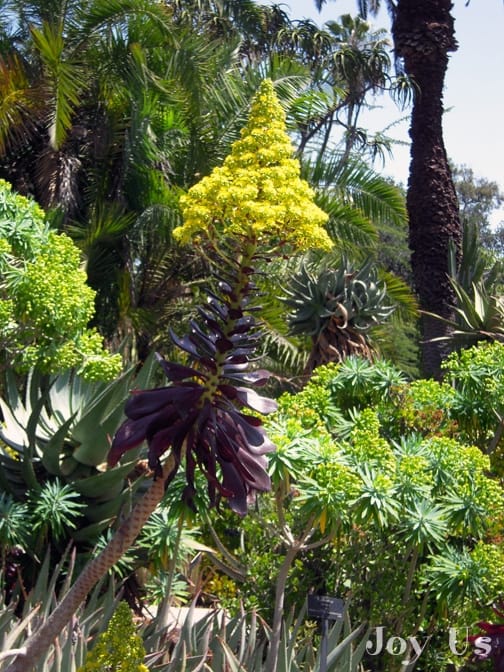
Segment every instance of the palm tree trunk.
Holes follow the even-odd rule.
[[[45,622],[39,627],[27,641],[24,646],[24,653],[17,656],[4,672],[30,672],[36,662],[47,650],[71,618],[79,606],[85,599],[94,586],[121,557],[133,543],[150,516],[156,508],[165,493],[166,481],[172,478],[176,470],[175,459],[171,453],[164,466],[162,477],[155,480],[141,499],[136,504],[128,517],[124,520],[107,546],[100,554],[86,565],[79,577],[60,603]]]
[[[442,128],[444,79],[448,64],[448,53],[457,49],[454,33],[454,21],[451,12],[452,0],[399,0],[393,20],[392,29],[396,54],[403,61],[405,70],[414,80],[418,88],[413,105],[410,133],[411,141],[411,159],[407,201],[414,281],[421,308],[448,318],[455,300],[448,278],[448,245],[451,238],[460,250],[462,234],[456,194],[444,145]],[[446,328],[440,321],[424,316],[422,320],[422,368],[426,376],[439,377],[441,361],[447,353],[439,343],[431,343],[430,339],[446,334]]]

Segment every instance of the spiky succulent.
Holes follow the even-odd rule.
[[[312,353],[310,368],[329,361],[338,361],[351,354],[359,354],[369,356],[371,351],[365,335],[371,327],[382,322],[390,316],[395,307],[386,304],[387,294],[385,285],[377,280],[377,274],[369,260],[358,271],[352,267],[346,259],[342,258],[337,268],[324,268],[312,271],[304,263],[293,277],[289,288],[285,290],[284,303],[291,309],[288,318],[291,333],[311,335],[314,346]]]
[[[137,461],[137,455],[131,455],[131,460],[115,469],[106,469],[106,460],[111,438],[123,420],[123,407],[131,386],[146,387],[151,382],[152,364],[150,359],[134,379],[132,370],[110,383],[90,382],[71,372],[50,378],[48,383],[38,372],[31,372],[23,393],[18,389],[15,377],[8,372],[4,386],[4,396],[0,400],[3,422],[0,428],[0,490],[9,493],[18,501],[24,501],[28,492],[38,490],[40,486],[58,479],[61,483],[71,485],[81,496],[85,504],[84,515],[89,525],[75,532],[75,538],[84,541],[92,541],[100,531],[109,525],[130,498],[135,488],[130,477]]]
[[[231,508],[242,515],[246,513],[249,496],[255,491],[264,491],[270,488],[265,453],[274,449],[261,426],[261,420],[254,414],[245,413],[240,409],[247,408],[260,413],[269,413],[276,409],[275,402],[259,395],[247,386],[266,382],[269,374],[262,370],[250,371],[259,335],[254,318],[246,313],[250,292],[256,289],[251,277],[253,271],[249,266],[228,258],[229,274],[218,282],[218,292],[208,291],[207,305],[199,309],[199,321],[191,320],[189,333],[181,338],[172,332],[172,340],[189,358],[190,365],[168,362],[159,356],[159,361],[171,385],[166,387],[133,393],[125,407],[126,420],[115,436],[109,456],[109,464],[115,465],[125,452],[147,440],[149,465],[158,476],[161,472],[161,457],[170,447],[179,464],[184,456],[187,481],[185,496],[190,501],[195,490],[194,480],[196,467],[201,468],[207,478],[210,501],[215,504],[221,496],[228,498]]]

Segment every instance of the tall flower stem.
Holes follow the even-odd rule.
[[[96,584],[122,556],[135,540],[150,516],[163,498],[166,481],[173,477],[178,466],[171,452],[164,463],[162,477],[155,479],[147,491],[133,508],[130,514],[121,524],[110,541],[100,554],[86,565],[74,584],[45,622],[40,626],[26,642],[20,655],[6,668],[5,672],[30,672],[37,661],[47,650],[67,624],[75,612]]]
[[[171,451],[162,467],[162,473],[154,480],[145,494],[137,503],[130,514],[122,523],[105,549],[95,558],[88,563],[75,583],[49,617],[33,634],[26,642],[24,649],[8,667],[5,672],[29,672],[35,663],[44,653],[65,627],[77,609],[95,585],[132,545],[150,516],[162,500],[167,483],[174,475],[186,449],[182,448],[177,458]],[[228,258],[228,262],[232,265],[225,288],[229,306],[222,328],[223,340],[232,339],[243,316],[242,307],[252,288],[250,277],[252,273],[251,264],[257,249],[256,242],[252,239],[243,239],[240,253],[232,260]],[[204,391],[200,399],[201,406],[205,403],[213,403],[220,394],[219,387],[222,383],[228,354],[227,345],[215,354],[213,375],[209,376],[204,385]]]

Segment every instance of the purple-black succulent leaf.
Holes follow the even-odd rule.
[[[181,418],[172,412],[171,414],[171,420],[162,424],[158,422],[155,427],[151,425],[148,429],[147,439],[149,450],[149,455],[153,460],[153,464],[157,464],[161,456],[170,448],[175,452],[178,452],[193,422],[193,416],[191,415]],[[165,418],[169,417],[167,413]]]
[[[124,453],[131,449],[138,447],[144,441],[146,429],[151,419],[149,416],[140,420],[133,420],[127,419],[120,427],[115,434],[108,456],[108,464],[112,467],[116,465]]]
[[[246,369],[249,364],[249,358],[243,353],[237,354],[236,351],[233,351],[233,354],[229,356],[225,359],[224,367],[231,365],[245,365],[244,367]]]
[[[212,329],[205,323],[203,328],[198,322],[194,320],[190,320],[189,325],[192,332],[196,332],[200,337],[209,339],[213,344],[218,338],[223,336],[223,332],[221,327],[217,325],[216,329]]]
[[[205,375],[199,371],[191,367],[165,360],[161,355],[157,355],[157,361],[161,366],[167,378],[173,382],[177,382],[195,377],[206,379]]]
[[[182,406],[189,403],[193,403],[198,400],[202,392],[201,386],[195,383],[188,383],[184,386],[180,385],[140,391],[134,391],[125,404],[125,415],[132,420],[139,419],[156,412],[175,402]]]
[[[199,314],[210,329],[216,332],[221,332],[221,326],[217,320],[213,319],[209,313],[204,310],[199,306],[197,310]]]
[[[243,435],[244,439],[248,444],[248,448],[253,454],[260,455],[275,451],[275,445],[270,440],[262,427],[255,427],[250,424],[247,419],[248,415],[239,414],[241,420],[237,426],[239,430]]]
[[[233,350],[233,342],[227,338],[218,338],[215,344],[218,351],[218,352],[222,354],[231,350]]]
[[[154,434],[149,442],[148,460],[149,466],[157,475],[161,472],[160,456],[170,447],[177,458],[177,463],[180,458],[180,451],[173,450],[173,440],[175,429],[176,428],[173,426],[160,430]]]
[[[221,467],[223,478],[221,489],[221,494],[228,498],[229,507],[238,514],[243,516],[246,515],[248,509],[247,498],[247,491],[239,474],[235,466],[229,462],[221,461]]]
[[[263,414],[268,414],[277,411],[277,403],[272,399],[259,395],[258,393],[251,389],[243,387],[236,387],[237,397],[241,402],[244,405],[251,409]]]
[[[250,489],[269,489],[270,483],[267,473],[267,461],[263,454],[268,451],[269,446],[258,452],[251,446],[244,428],[247,424],[243,415],[233,409],[229,412],[223,411],[217,414],[218,424],[216,430],[216,436],[217,454],[219,458],[233,463],[241,474],[244,481]],[[257,443],[257,437],[254,435],[254,443]],[[254,429],[248,425],[249,430]]]
[[[231,385],[223,383],[218,385],[218,389],[221,394],[228,399],[233,400],[237,398],[237,390],[236,386]]]
[[[260,418],[246,414],[244,414],[240,412],[239,415],[242,420],[253,427],[262,427],[262,421]]]
[[[237,358],[241,356],[249,363],[259,358],[257,357],[252,357],[250,354],[250,348],[234,348],[233,351],[233,358]]]
[[[224,303],[220,297],[219,297],[211,291],[207,290],[208,297],[206,307],[212,311],[221,321],[225,322],[228,316],[228,307]]]
[[[248,351],[252,351],[257,347],[257,343],[262,339],[262,334],[258,332],[253,334],[239,333],[230,334],[229,339],[232,343],[234,347],[247,348]]]
[[[223,376],[226,377],[231,374],[241,373],[245,373],[248,371],[249,365],[248,361],[244,362],[234,363],[228,363],[230,358],[226,359],[226,363],[222,366]]]
[[[247,382],[245,378],[246,373],[226,373],[223,377],[228,381],[242,385],[242,384]]]
[[[196,462],[194,457],[194,453],[192,449],[194,442],[194,433],[191,429],[186,438],[186,444],[187,448],[186,453],[186,480],[189,486],[194,489],[195,472],[196,466]]]
[[[227,308],[215,302],[207,304],[207,308],[214,314],[217,319],[221,321],[227,317]]]
[[[190,336],[185,335],[179,338],[171,328],[169,331],[172,340],[176,346],[196,359],[198,359],[200,354],[198,349],[189,337]]]
[[[221,279],[218,283],[218,287],[221,292],[226,295],[234,295],[234,293],[233,289],[229,283]],[[233,300],[236,300],[236,296],[235,299]]]
[[[236,320],[235,324],[232,331],[232,335],[239,334],[243,334],[249,332],[251,328],[255,325],[255,321],[253,317],[247,315],[240,319],[241,320]]]
[[[213,374],[217,373],[217,365],[214,359],[205,357],[203,357],[203,356],[199,358],[198,362],[201,366],[209,371]]]
[[[258,386],[264,386],[269,380],[272,374],[268,371],[263,369],[259,369],[254,371],[246,371],[241,373],[235,374],[226,374],[226,378],[227,377],[242,381],[248,384]]]
[[[242,474],[248,471],[248,475],[246,482],[250,489],[265,492],[270,490],[271,486],[271,481],[267,471],[268,462],[263,456],[259,457],[250,455],[247,451],[240,451],[237,456],[240,465],[239,470]]]
[[[215,336],[204,333],[199,327],[192,326],[189,336],[190,341],[197,347],[197,359],[202,355],[212,358],[216,355],[217,351],[215,344]]]

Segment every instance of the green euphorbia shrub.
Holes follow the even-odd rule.
[[[3,366],[12,366],[21,373],[35,367],[45,373],[54,373],[75,367],[79,374],[90,380],[111,379],[119,373],[122,365],[120,355],[111,355],[104,350],[102,336],[87,326],[94,314],[94,291],[86,283],[86,275],[81,266],[79,250],[67,236],[58,234],[48,228],[43,210],[33,201],[13,192],[7,182],[0,180],[0,344]]]
[[[489,456],[470,443],[457,417],[457,395],[463,392],[446,383],[428,380],[409,382],[385,362],[353,361],[319,368],[301,393],[282,395],[277,412],[264,423],[278,450],[268,456],[274,494],[261,496],[257,512],[251,512],[241,526],[243,543],[234,552],[250,572],[239,591],[246,604],[258,606],[268,618],[283,560],[308,523],[315,530],[290,567],[285,601],[300,608],[305,595],[311,591],[352,596],[352,618],[387,627],[391,633],[413,636],[428,630],[439,653],[449,657],[447,628],[464,626],[490,615],[489,605],[504,594],[504,550],[495,540],[501,538],[504,522],[504,497],[500,481],[493,475]],[[374,671],[396,669],[397,660],[386,658],[372,661]],[[420,670],[439,670],[426,664]]]

